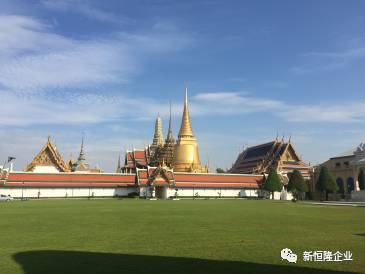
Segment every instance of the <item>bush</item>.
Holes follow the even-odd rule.
[[[131,192],[129,193],[128,193],[127,197],[130,198],[137,198],[138,197],[139,199],[139,194],[136,192]]]

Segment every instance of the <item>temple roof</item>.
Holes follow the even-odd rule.
[[[81,173],[59,173],[53,174],[41,173],[13,172],[9,174],[6,186],[19,186],[42,187],[48,186],[51,187],[131,187],[135,186],[135,174],[103,174]]]
[[[149,167],[146,169],[137,169],[137,174],[103,174],[81,173],[56,173],[52,174],[48,173],[16,172],[10,172],[5,187],[96,187],[130,187],[150,185],[161,185],[173,187],[190,187],[215,188],[219,187],[224,188],[249,188],[258,189],[263,182],[263,175],[223,174],[215,174],[211,173],[205,174],[194,174],[190,173],[174,172],[170,169],[164,168]]]
[[[246,148],[243,152],[240,153],[236,161],[230,171],[232,173],[259,173],[268,172],[268,169],[272,167],[276,168],[280,165],[283,170],[296,169],[306,169],[309,167],[304,163],[302,162],[299,156],[296,152],[290,140],[287,142],[282,141],[276,140],[272,141],[262,144]]]
[[[26,167],[25,171],[33,171],[33,169],[37,166],[54,166],[57,170],[61,172],[65,172],[69,171],[69,167],[68,166],[64,161],[61,155],[53,144],[51,140],[51,137],[49,135],[47,142],[41,150],[33,159],[31,163]]]

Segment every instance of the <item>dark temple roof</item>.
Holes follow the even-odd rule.
[[[300,159],[300,158],[295,151],[290,141],[288,142],[280,141],[276,139],[276,140],[262,144],[246,148],[243,152],[240,153],[236,161],[232,167],[229,172],[232,173],[254,173],[258,174],[263,173],[267,173],[270,168],[274,168],[277,169],[280,163],[282,169],[288,169],[289,165],[291,167],[299,166],[298,167],[308,167]],[[289,157],[288,159],[285,157]]]

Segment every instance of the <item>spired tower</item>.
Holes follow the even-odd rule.
[[[173,136],[172,127],[171,107],[171,101],[170,104],[170,113],[169,122],[168,133],[163,148],[158,156],[158,162],[165,165],[169,167],[172,167],[173,163],[175,146],[175,141]]]
[[[80,152],[79,156],[77,160],[73,165],[71,169],[72,172],[90,172],[90,168],[85,156],[84,149],[84,137],[82,137],[82,140]]]
[[[207,172],[205,168],[202,168],[199,158],[198,147],[196,139],[193,134],[189,115],[188,104],[187,89],[186,87],[185,96],[184,107],[181,126],[180,129],[177,142],[175,146],[173,166],[174,171],[181,172]]]
[[[158,113],[155,124],[155,130],[154,134],[153,141],[150,147],[151,151],[151,157],[156,159],[157,155],[163,146],[164,144],[164,142],[162,130],[162,122],[159,114]]]
[[[163,146],[164,143],[162,129],[162,122],[159,113],[156,119],[155,126],[155,131],[153,139],[152,146],[156,146],[155,147],[159,146]]]

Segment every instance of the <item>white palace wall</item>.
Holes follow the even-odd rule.
[[[83,197],[106,197],[123,196],[127,196],[128,193],[135,192],[135,188],[133,187],[114,188],[108,187],[109,188],[93,187],[79,187],[65,188],[59,187],[55,188],[43,187],[39,188],[35,187],[2,187],[0,190],[0,194],[10,195],[15,198],[50,198]]]
[[[15,198],[61,198],[84,197],[116,197],[114,196],[126,197],[130,193],[137,192],[136,187],[115,187],[117,188],[110,187],[106,188],[98,187],[70,187],[66,188],[60,187],[55,188],[47,187],[2,187],[0,190],[0,194],[9,195]],[[199,197],[204,198],[204,197],[241,198],[258,198],[264,196],[267,198],[271,197],[269,193],[262,193],[261,190],[254,189],[210,188],[177,188],[177,196],[183,198]],[[274,199],[279,200],[288,200],[292,199],[292,194],[287,192],[284,196],[282,192],[274,192]],[[167,198],[175,197],[176,188],[167,188],[166,190]],[[141,186],[139,193],[139,197],[146,197],[146,188]],[[355,197],[359,200],[364,199],[363,195],[360,197]],[[151,197],[150,192],[147,190],[148,197]]]

